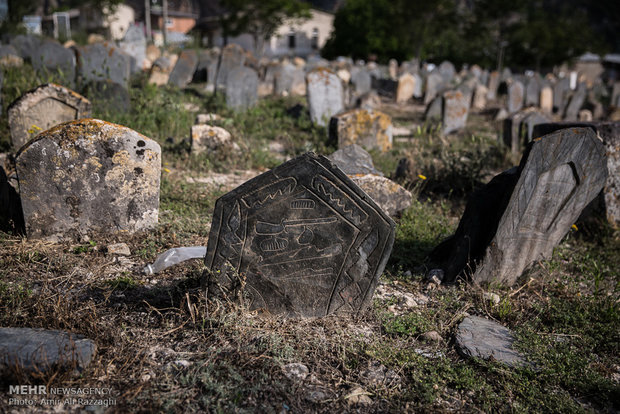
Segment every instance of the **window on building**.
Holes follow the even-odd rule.
[[[312,31],[311,44],[312,49],[314,50],[318,50],[319,46],[319,33],[318,28],[314,28]]]
[[[288,45],[289,49],[295,49],[296,45],[296,36],[295,31],[291,28],[288,35]]]

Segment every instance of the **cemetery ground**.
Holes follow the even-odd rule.
[[[501,127],[484,114],[472,114],[464,132],[444,138],[437,129],[422,124],[420,111],[412,106],[383,105],[396,125],[412,129],[411,137],[396,140],[395,148],[384,154],[371,152],[376,166],[387,176],[393,178],[400,159],[409,158],[414,168],[399,181],[414,193],[415,202],[398,218],[395,245],[370,309],[357,316],[332,316],[320,319],[286,319],[247,310],[242,298],[206,299],[201,261],[189,261],[154,275],[145,275],[141,269],[170,247],[206,245],[216,198],[253,176],[308,150],[327,155],[337,148],[327,140],[327,129],[311,125],[304,98],[266,98],[247,112],[238,114],[226,109],[222,98],[201,92],[198,86],[187,89],[148,86],[145,79],[136,79],[130,90],[132,110],[124,113],[108,106],[103,112],[94,100],[94,117],[129,127],[160,142],[163,161],[159,225],[155,230],[131,236],[92,236],[77,243],[49,243],[0,232],[0,326],[56,328],[85,335],[98,343],[97,355],[89,367],[77,376],[63,371],[32,378],[19,377],[10,383],[112,388],[116,404],[108,409],[120,412],[344,412],[484,411],[613,412],[620,408],[620,234],[595,215],[577,223],[548,261],[539,262],[511,288],[495,285],[479,287],[464,283],[450,286],[436,285],[425,280],[425,257],[440,241],[454,232],[470,192],[518,161],[496,142]],[[496,320],[516,333],[516,346],[532,364],[511,369],[497,362],[462,358],[455,348],[455,326],[468,314]],[[218,113],[223,118],[212,123],[229,129],[240,149],[212,155],[189,155],[188,135],[197,113]],[[3,108],[27,90],[59,76],[41,79],[28,66],[4,71]],[[8,129],[5,116],[0,122],[0,150],[8,150]],[[126,243],[130,254],[115,254],[107,249],[115,243]],[[7,384],[2,384],[1,411],[7,410]]]

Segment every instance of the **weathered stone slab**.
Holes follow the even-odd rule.
[[[396,216],[406,209],[410,207],[412,202],[412,194],[399,184],[385,177],[372,174],[359,174],[350,176],[351,180],[370,196],[374,202],[386,212],[390,216]]]
[[[508,285],[513,284],[523,271],[536,261],[550,257],[554,247],[559,243],[587,205],[596,197],[605,182],[607,171],[605,164],[605,148],[590,128],[569,128],[535,139],[529,145],[521,161],[520,165],[497,176],[471,197],[455,234],[435,248],[430,256],[432,263],[444,271],[444,283],[451,283],[459,276],[471,276],[474,282],[499,282]]]
[[[438,94],[440,90],[443,86],[443,80],[442,76],[437,73],[433,72],[433,73],[429,74],[426,80],[426,87],[425,91],[424,104],[427,105],[433,101],[433,100]]]
[[[543,112],[550,114],[553,112],[553,90],[550,86],[546,85],[542,87],[540,94],[540,107]]]
[[[548,123],[538,124],[534,127],[533,134],[534,138],[549,134],[562,129],[571,128],[592,128],[603,141],[606,149],[607,167],[607,177],[602,194],[605,211],[608,222],[615,228],[620,228],[620,174],[618,173],[620,170],[620,122],[601,122],[581,123],[559,122],[557,123]]]
[[[524,98],[524,88],[522,83],[518,81],[513,80],[508,87],[508,96],[507,109],[509,113],[514,113],[518,111],[523,108]]]
[[[233,69],[244,66],[246,58],[245,50],[241,46],[234,44],[230,44],[222,49],[221,56],[221,60],[216,79],[216,89],[226,87],[228,75]]]
[[[580,83],[575,91],[572,95],[568,104],[564,115],[564,119],[568,121],[576,121],[580,110],[584,104],[587,96],[587,87],[585,83]]]
[[[191,82],[198,64],[198,56],[195,50],[182,50],[170,75],[168,80],[168,84],[174,85],[180,88],[184,88]]]
[[[8,119],[13,147],[17,150],[39,133],[63,122],[89,117],[91,113],[91,103],[84,97],[69,89],[59,85],[48,83],[40,86],[26,93],[10,105],[8,112]]]
[[[481,84],[477,84],[473,96],[473,100],[472,104],[473,108],[480,111],[486,108],[488,93],[489,91],[487,87]]]
[[[563,114],[566,105],[566,101],[567,95],[570,90],[570,80],[567,78],[562,78],[557,81],[554,86],[553,91],[553,105],[556,112]]]
[[[437,96],[427,107],[425,111],[425,115],[424,116],[426,121],[440,122],[442,118],[443,104],[443,96]]]
[[[372,158],[369,153],[365,151],[362,147],[356,144],[351,144],[332,153],[328,158],[346,174],[350,176],[355,175],[359,175],[372,174],[382,176],[384,175],[375,168]]]
[[[540,100],[540,92],[541,88],[540,81],[535,75],[527,80],[525,92],[525,107],[534,106],[539,106]]]
[[[96,353],[97,348],[95,342],[80,335],[54,330],[26,328],[0,328],[0,374],[7,375],[21,373],[50,373],[56,370],[62,370],[83,371],[90,363]]]
[[[231,134],[223,128],[204,124],[199,124],[191,126],[191,152],[197,154],[207,151],[208,152],[216,151],[220,149],[233,146]]]
[[[107,43],[98,43],[86,46],[78,49],[79,68],[78,72],[81,79],[81,84],[85,85],[93,81],[104,81],[109,80],[122,86],[127,90],[130,74],[131,58],[119,49],[114,46]]]
[[[489,74],[488,85],[488,90],[487,99],[491,101],[495,101],[497,98],[497,92],[499,87],[500,81],[500,76],[499,72],[495,71],[493,71]]]
[[[27,233],[30,238],[71,238],[91,232],[110,233],[123,231],[131,233],[156,226],[158,216],[161,150],[156,142],[128,128],[94,119],[84,119],[59,125],[40,134],[20,150],[16,157],[16,166]]]
[[[200,50],[198,54],[198,62],[191,82],[202,83],[206,83],[206,90],[212,93],[215,89],[215,82],[217,74],[217,69],[219,58],[219,49],[208,49],[206,50]]]
[[[70,86],[74,85],[76,77],[76,60],[74,52],[70,49],[68,49],[59,43],[48,39],[39,44],[31,54],[31,61],[34,68],[39,72],[52,73],[57,71],[61,72],[63,76]]]
[[[513,345],[515,341],[515,337],[509,329],[493,321],[475,316],[468,316],[459,324],[456,334],[456,344],[458,352],[465,357],[471,358],[492,359],[511,367],[525,366],[530,365],[519,352],[514,349]]]
[[[13,46],[9,45],[0,45],[0,67],[21,67],[23,64],[23,58],[19,54],[19,52]]]
[[[387,115],[379,111],[362,109],[354,109],[339,114],[333,117],[330,121],[329,129],[330,139],[338,142],[338,147],[342,148],[348,145],[357,144],[368,149],[376,148],[384,152],[392,148],[393,139],[391,118]]]
[[[320,317],[335,313],[358,312],[369,305],[379,277],[385,266],[393,245],[395,224],[380,208],[341,171],[325,158],[309,152],[249,181],[217,200],[204,264],[211,270],[211,282],[216,281],[223,289],[234,290],[240,287],[238,275],[243,275],[245,288],[251,299],[250,309],[263,308],[272,313],[306,317]]]
[[[305,75],[303,70],[289,63],[281,66],[275,74],[275,94],[284,96],[292,94],[301,96],[305,95]]]
[[[84,87],[85,93],[91,100],[98,113],[109,113],[128,112],[131,108],[131,101],[128,89],[121,85],[109,80],[102,80],[98,81],[91,81]]]
[[[154,84],[160,86],[166,85],[168,83],[170,75],[176,64],[177,58],[178,60],[178,55],[172,55],[170,56],[163,56],[156,59],[152,64],[149,79],[149,83]]]
[[[353,71],[351,81],[354,87],[354,92],[356,96],[360,96],[370,92],[372,87],[372,79],[370,74],[367,70],[363,68],[359,68],[357,71]]]
[[[306,75],[307,81],[307,97],[310,115],[313,123],[322,126],[326,126],[332,117],[344,109],[344,92],[342,83],[336,74],[329,70],[324,68],[318,68],[313,70]]]
[[[26,35],[18,35],[13,38],[10,43],[18,52],[23,59],[31,61],[32,55],[38,46],[42,41],[40,37],[33,35],[28,34]]]
[[[226,88],[226,102],[227,106],[236,110],[245,110],[255,105],[258,99],[258,76],[255,70],[245,66],[241,66],[231,70],[227,77]]]
[[[405,73],[398,78],[398,85],[396,95],[396,103],[405,103],[413,97],[415,89],[415,83],[416,79],[411,74]]]
[[[443,95],[443,133],[446,134],[465,128],[470,104],[469,95],[464,94],[459,90],[445,92]]]
[[[439,74],[443,77],[443,82],[446,84],[452,81],[456,74],[456,70],[454,66],[451,62],[447,61],[443,61],[438,67]]]
[[[147,44],[145,35],[141,26],[131,24],[126,31],[122,41],[119,42],[119,46],[124,53],[131,57],[131,73],[141,72],[145,65]]]

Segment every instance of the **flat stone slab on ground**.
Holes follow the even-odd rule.
[[[216,283],[222,289],[234,292],[240,288],[238,275],[243,275],[245,288],[251,299],[250,309],[264,309],[272,313],[300,317],[319,317],[334,313],[355,313],[369,305],[376,285],[390,254],[394,238],[395,223],[341,171],[326,158],[309,153],[287,162],[251,180],[217,200],[210,233],[205,264],[210,271],[210,284]]]
[[[457,349],[463,356],[468,357],[479,358],[487,360],[491,358],[511,367],[524,366],[530,365],[519,352],[513,349],[515,338],[509,329],[493,321],[475,316],[468,316],[458,325],[456,336],[456,343]]]
[[[110,233],[122,231],[131,233],[153,227],[158,218],[161,154],[160,146],[154,141],[128,128],[95,119],[82,119],[59,125],[39,135],[20,150],[16,157],[16,165],[27,235],[33,238],[73,238],[92,231]]]
[[[30,373],[49,372],[55,369],[67,370],[68,369],[81,371],[87,367],[96,353],[97,348],[95,342],[81,335],[55,330],[24,328],[0,328],[0,373],[7,372],[19,372]]]

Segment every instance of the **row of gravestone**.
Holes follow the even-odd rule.
[[[217,200],[214,212],[205,261],[212,273],[208,275],[210,283],[218,283],[223,291],[244,287],[252,298],[252,307],[293,316],[323,316],[331,313],[357,311],[368,305],[379,277],[389,257],[394,237],[395,223],[369,194],[378,181],[370,180],[367,193],[352,179],[374,170],[367,154],[353,147],[346,147],[329,159],[311,154],[305,154],[251,180]],[[620,123],[573,126],[550,124],[545,131],[555,131],[531,141],[519,166],[500,174],[470,200],[455,235],[437,247],[430,256],[436,267],[431,271],[446,283],[468,272],[475,282],[499,282],[512,285],[527,267],[541,258],[548,257],[585,208],[605,186],[609,218],[618,226],[618,145]],[[62,124],[40,134],[21,149],[14,159],[27,235],[34,238],[80,237],[87,233],[134,232],[151,228],[157,224],[161,154],[157,143],[127,128],[90,118]],[[244,274],[245,283],[238,279]]]

